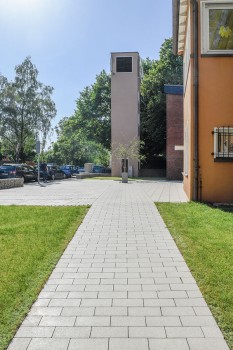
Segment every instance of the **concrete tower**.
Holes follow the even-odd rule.
[[[112,172],[112,176],[121,176],[121,160],[116,157],[114,153],[118,146],[119,145],[124,145],[127,147],[131,142],[140,138],[140,62],[140,58],[138,52],[120,52],[116,53],[111,53],[111,132],[112,154],[112,160],[111,164]],[[129,171],[129,175],[136,177],[138,176],[139,164],[138,160],[132,159],[128,159]]]

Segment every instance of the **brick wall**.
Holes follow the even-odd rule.
[[[167,93],[166,97],[167,119],[166,118],[167,126],[167,144],[166,148],[167,158],[166,162],[167,170],[167,180],[182,180],[183,178],[182,174],[183,170],[183,150],[175,150],[175,145],[183,146],[183,94]]]

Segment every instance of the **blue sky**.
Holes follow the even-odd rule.
[[[109,73],[110,67],[110,52],[138,51],[142,58],[158,59],[160,47],[164,40],[172,36],[172,0],[63,0],[0,0],[0,40],[1,44],[0,65],[0,72],[10,80],[14,78],[14,67],[22,62],[29,55],[39,71],[38,80],[45,84],[53,86],[55,90],[53,96],[57,109],[57,116],[53,124],[54,126],[62,117],[72,115],[76,106],[75,101],[84,87],[94,83],[96,75],[104,69]]]

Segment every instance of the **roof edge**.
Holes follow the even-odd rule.
[[[183,85],[179,85],[165,84],[164,87],[164,93],[166,94],[179,95],[183,95]]]

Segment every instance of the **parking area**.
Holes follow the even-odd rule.
[[[185,202],[188,200],[183,190],[182,183],[180,182],[165,181],[159,180],[151,181],[141,180],[129,182],[128,184],[124,184],[119,181],[107,180],[77,180],[75,177],[70,179],[50,181],[42,186],[35,182],[25,183],[24,187],[1,190],[0,193],[0,205],[51,205],[55,206],[64,205],[91,205],[110,187],[132,186],[136,189],[139,188],[144,191],[149,198],[156,202]]]

